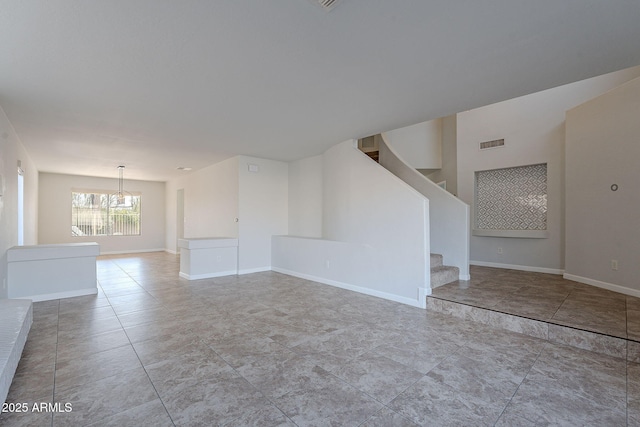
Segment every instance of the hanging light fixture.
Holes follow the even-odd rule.
[[[131,193],[124,191],[124,181],[123,174],[125,166],[121,165],[117,167],[119,172],[118,185],[118,191],[110,195],[110,207],[115,208],[132,208],[132,201],[133,197]]]

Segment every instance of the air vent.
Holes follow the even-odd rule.
[[[505,139],[497,139],[499,140],[494,140],[490,141],[480,142],[479,147],[480,145],[480,150],[490,149],[503,147],[505,145],[504,140]]]
[[[314,4],[321,7],[323,9],[327,12],[331,10],[338,4],[339,0],[308,0],[310,1]]]

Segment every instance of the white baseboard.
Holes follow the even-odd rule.
[[[429,286],[429,288],[418,288],[418,305],[416,305],[420,308],[426,309],[426,297],[432,294],[432,290]]]
[[[564,269],[555,269],[540,267],[518,265],[497,263],[478,261],[473,261],[469,261],[470,265],[489,267],[505,269],[509,269],[523,271],[545,273],[549,274],[562,275],[564,274]]]
[[[609,290],[627,295],[636,297],[640,297],[640,290],[628,288],[622,286],[600,281],[593,279],[583,277],[565,273],[562,278],[582,283]]]
[[[54,300],[59,299],[77,297],[79,296],[96,295],[98,292],[97,286],[96,288],[89,288],[71,291],[62,292],[47,294],[42,294],[31,296],[27,296],[11,297],[14,298],[25,299],[29,299],[35,302]]]
[[[233,275],[237,274],[237,270],[228,270],[230,271],[225,271],[212,273],[208,273],[195,275],[190,275],[183,272],[179,272],[179,276],[188,280],[197,280],[202,279],[219,277]]]
[[[471,278],[472,277],[468,274],[465,275],[461,274],[459,276],[459,280],[466,281],[470,280]]]
[[[269,271],[273,270],[272,269],[269,265],[268,267],[261,267],[257,268],[247,269],[238,270],[237,274],[239,275],[255,273]]]
[[[118,251],[113,251],[103,252],[101,251],[100,255],[111,255],[132,254],[137,253],[158,252],[163,252],[168,251],[164,248],[153,248],[149,249],[130,250]]]
[[[276,267],[272,267],[272,271],[273,271],[308,280],[352,291],[393,301],[419,308],[426,308],[426,295],[430,294],[431,290],[426,288],[418,288],[418,299],[412,299],[392,294],[374,290],[346,283],[320,277],[298,272]],[[420,293],[424,294],[422,297]]]
[[[164,252],[166,252],[173,255],[178,255],[181,253],[178,251],[176,251],[168,249],[164,249]]]

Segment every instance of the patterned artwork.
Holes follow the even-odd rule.
[[[497,230],[547,230],[547,164],[542,164],[476,172],[476,204],[475,215],[476,229]]]

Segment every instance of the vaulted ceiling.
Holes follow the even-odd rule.
[[[342,0],[328,13],[310,0],[213,0],[209,1],[137,0],[86,1],[82,0],[0,0],[0,103],[39,171],[113,177],[119,164],[126,165],[126,178],[163,181],[184,173],[177,166],[200,168],[237,154],[288,160],[319,154],[338,142],[400,127],[640,64],[640,2],[636,0],[401,0]]]

